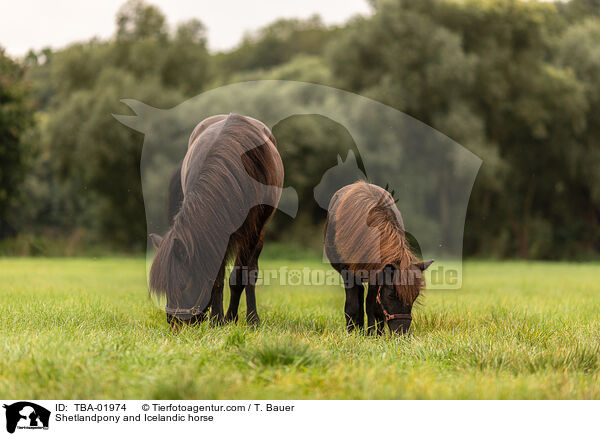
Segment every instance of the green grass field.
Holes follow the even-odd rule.
[[[413,333],[407,337],[376,337],[345,333],[343,313],[344,293],[342,288],[269,285],[258,288],[257,297],[262,323],[258,329],[247,328],[244,323],[213,328],[208,325],[185,329],[177,335],[170,330],[162,313],[147,296],[145,286],[145,263],[143,259],[112,258],[104,259],[0,259],[0,398],[55,399],[111,398],[120,399],[247,399],[437,399],[470,398],[534,399],[555,398],[600,399],[600,264],[467,262],[462,291],[429,291],[414,310]],[[328,268],[315,259],[285,261],[290,268]],[[282,262],[266,258],[260,260],[263,268],[277,268]]]

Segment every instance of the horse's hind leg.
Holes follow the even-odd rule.
[[[245,288],[246,292],[247,312],[247,324],[259,324],[259,318],[257,312],[255,292],[255,282],[258,272],[258,258],[262,250],[264,237],[264,229],[260,234],[245,241],[244,240],[239,248],[234,267],[230,275],[229,282],[231,293],[230,304],[225,318],[225,322],[238,321],[238,309],[241,296]]]
[[[248,281],[246,286],[247,320],[247,324],[252,325],[258,325],[260,321],[257,311],[255,292],[255,282],[258,275],[258,259],[263,248],[264,236],[264,227],[261,232],[253,253],[248,264]]]

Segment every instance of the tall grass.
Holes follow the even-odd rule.
[[[414,311],[413,331],[406,337],[375,337],[345,333],[343,312],[344,294],[342,288],[323,286],[261,286],[257,292],[261,327],[246,327],[242,311],[239,324],[214,328],[205,324],[173,333],[165,323],[165,316],[146,295],[144,260],[131,258],[79,259],[0,259],[0,397],[40,399],[59,398],[366,398],[600,398],[600,296],[597,282],[600,264],[468,262],[464,269],[463,289],[458,291],[428,291]],[[328,268],[314,257],[284,262],[289,268]],[[261,261],[261,268],[276,268],[283,263],[268,257]]]

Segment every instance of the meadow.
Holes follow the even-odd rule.
[[[99,258],[93,259],[0,258],[0,398],[54,399],[58,398],[81,399],[414,399],[600,399],[600,264],[502,262],[470,261],[464,264],[463,289],[456,291],[428,290],[413,311],[414,319],[411,335],[374,337],[359,333],[346,334],[343,315],[344,293],[341,288],[329,286],[278,285],[260,286],[256,293],[262,323],[257,329],[245,326],[243,305],[239,324],[215,328],[205,324],[174,333],[165,322],[165,316],[147,296],[144,258]],[[330,268],[315,257],[284,261],[272,255],[261,258],[261,268]]]

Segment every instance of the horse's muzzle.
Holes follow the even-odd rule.
[[[176,330],[185,325],[193,325],[201,323],[207,320],[207,313],[202,313],[198,315],[173,315],[166,313],[167,321],[172,328]]]
[[[394,334],[408,334],[411,324],[412,319],[389,319],[388,324],[390,331]]]

